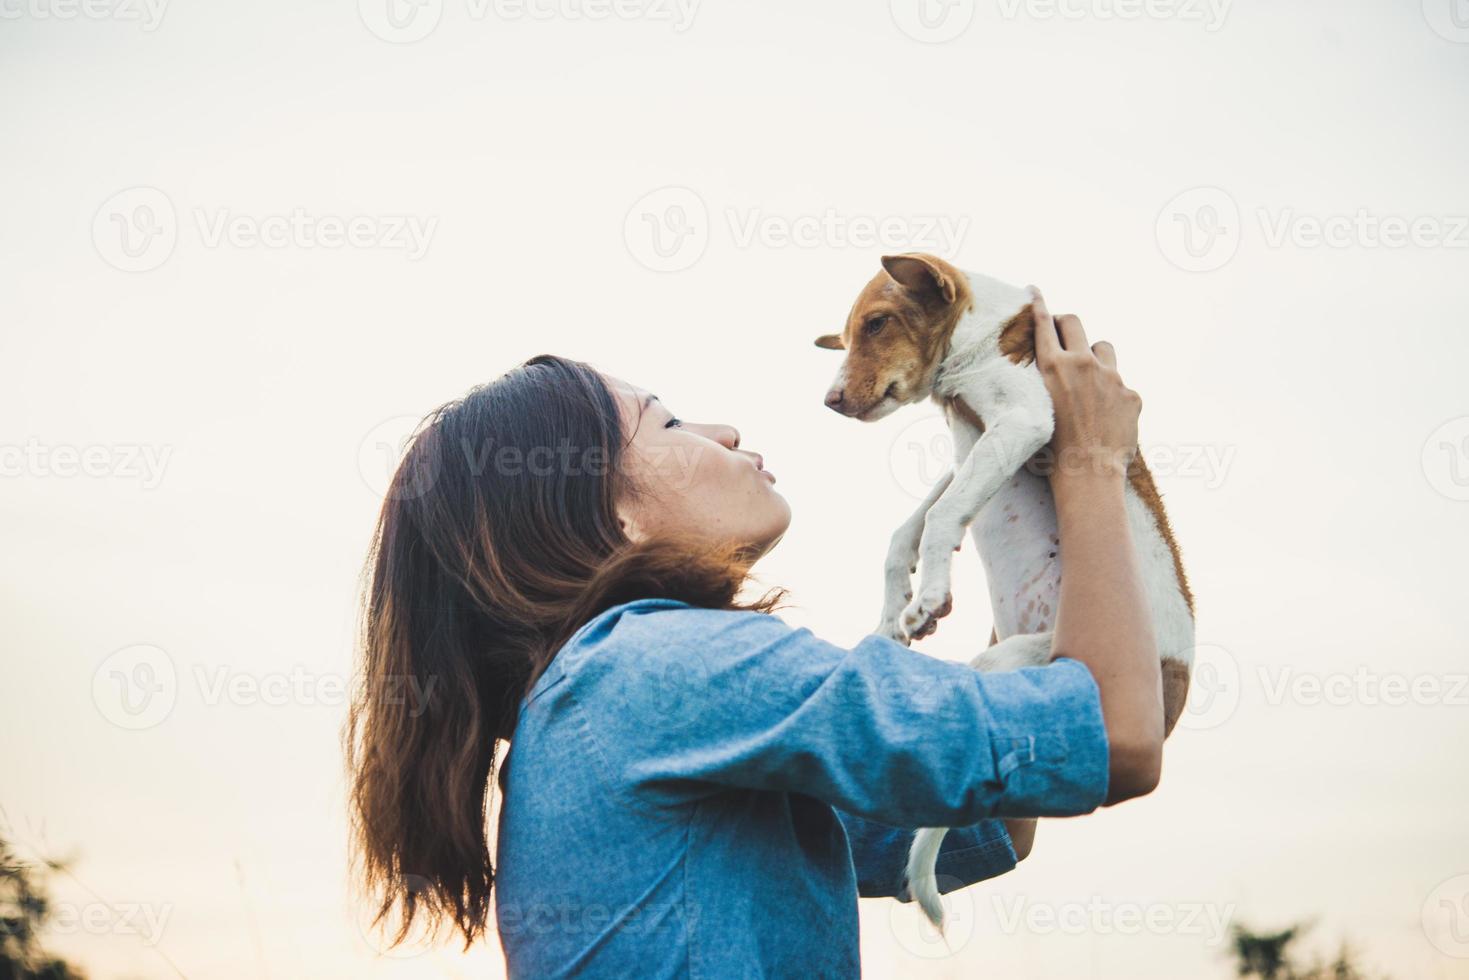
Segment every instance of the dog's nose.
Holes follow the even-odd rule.
[[[844,390],[834,388],[828,392],[825,398],[825,402],[826,406],[840,412],[842,409],[844,398]]]

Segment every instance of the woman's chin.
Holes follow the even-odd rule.
[[[773,513],[766,532],[758,537],[763,543],[759,547],[760,554],[766,554],[778,544],[790,526],[792,513],[789,503],[777,492],[772,489],[770,493],[778,510]]]

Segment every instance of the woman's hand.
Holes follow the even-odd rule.
[[[1034,301],[1037,361],[1054,403],[1056,464],[1051,477],[1063,565],[1052,655],[1074,658],[1086,665],[1098,687],[1109,746],[1109,804],[1151,792],[1160,776],[1163,733],[1163,710],[1159,656],[1127,513],[1125,480],[1128,464],[1136,450],[1140,398],[1121,383],[1110,344],[1090,346],[1078,318],[1064,315],[1054,324],[1038,292]]]
[[[1126,387],[1118,373],[1115,350],[1105,341],[1090,346],[1080,320],[1074,315],[1062,315],[1053,321],[1039,292],[1034,290],[1035,342],[1037,363],[1051,397],[1055,413],[1055,429],[1051,444],[1057,462],[1052,474],[1063,478],[1084,471],[1105,476],[1124,476],[1137,447],[1141,400],[1137,393]]]

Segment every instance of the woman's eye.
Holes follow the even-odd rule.
[[[682,426],[682,420],[675,418],[671,418],[667,424],[666,422],[665,428],[673,428]]]
[[[889,319],[888,315],[882,315],[874,317],[868,321],[865,326],[866,333],[869,335],[874,335],[881,331]]]

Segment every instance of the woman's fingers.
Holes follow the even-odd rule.
[[[1117,365],[1115,349],[1111,343],[1102,340],[1090,346],[1081,321],[1077,316],[1067,313],[1053,319],[1048,310],[1043,297],[1037,287],[1031,286],[1030,291],[1033,297],[1032,308],[1034,319],[1034,333],[1037,361],[1044,365],[1063,351],[1078,352],[1089,349],[1098,362],[1116,371]]]
[[[1036,287],[1031,286],[1030,290],[1033,296],[1032,307],[1034,322],[1034,340],[1038,360],[1043,362],[1061,351],[1061,343],[1056,331],[1055,324],[1046,306],[1043,296]]]
[[[1062,344],[1067,351],[1078,352],[1088,349],[1089,343],[1081,322],[1079,318],[1071,314],[1064,314],[1056,318],[1057,328],[1060,334]]]

